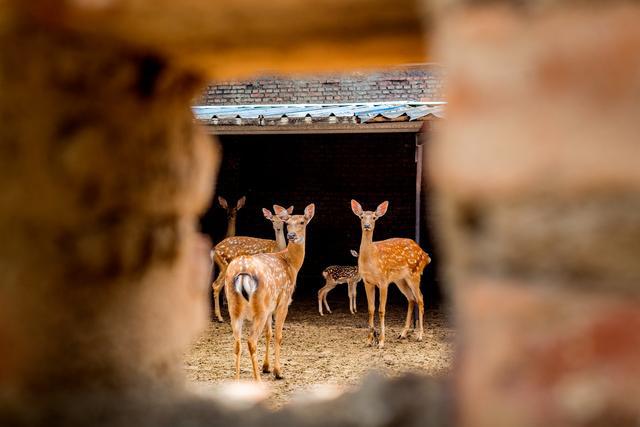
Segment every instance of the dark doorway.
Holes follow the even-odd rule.
[[[262,217],[261,208],[271,208],[274,203],[284,206],[295,205],[295,213],[301,213],[305,206],[312,202],[316,204],[316,215],[309,226],[305,262],[299,276],[296,298],[315,298],[317,290],[323,285],[322,271],[326,266],[334,264],[356,265],[356,261],[349,253],[350,249],[358,249],[361,235],[359,220],[351,213],[350,200],[356,198],[365,209],[372,210],[385,199],[390,202],[389,212],[376,225],[374,240],[381,240],[392,237],[415,238],[415,182],[416,174],[415,151],[416,135],[412,133],[362,134],[229,135],[219,137],[223,150],[223,161],[218,181],[217,192],[232,203],[243,194],[247,196],[247,206],[238,214],[237,235],[273,238],[271,224]],[[441,296],[437,283],[435,262],[438,258],[433,252],[428,226],[423,221],[421,245],[435,260],[425,271],[423,279],[423,292],[428,306],[440,304]],[[226,221],[223,211],[216,205],[212,206],[202,219],[203,231],[211,235],[215,243],[224,237]],[[399,291],[394,286],[388,298],[391,303],[405,300]],[[333,292],[339,295],[346,294],[346,286],[341,286]],[[423,191],[424,201],[429,199],[428,191]]]

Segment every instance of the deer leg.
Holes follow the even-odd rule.
[[[323,299],[323,293],[324,287],[318,291],[318,307],[319,313],[322,317],[323,315],[323,305],[322,307]]]
[[[355,281],[353,284],[353,312],[356,313],[357,313],[357,289],[358,281]]]
[[[407,338],[408,330],[410,329],[413,318],[413,312],[415,303],[413,300],[409,300],[408,303],[407,315],[404,328],[403,329],[399,337],[401,339],[405,339]]]
[[[330,290],[327,290],[324,295],[324,299],[323,297],[325,307],[328,313],[330,314],[332,313],[330,308],[328,304],[327,297],[328,294]]]
[[[380,335],[378,347],[381,349],[384,348],[385,334],[385,314],[387,295],[388,288],[388,284],[384,284],[386,285],[380,286],[380,294],[379,311],[380,331]]]
[[[412,291],[418,306],[419,320],[419,329],[417,339],[417,341],[423,341],[424,325],[424,301],[423,296],[420,289],[420,276],[418,275],[417,277],[413,277],[408,280],[411,290]]]
[[[406,339],[408,332],[411,327],[414,306],[415,304],[415,298],[406,280],[400,280],[396,283],[399,289],[408,300],[408,308],[407,315],[404,327],[400,334],[398,338],[401,339]]]
[[[331,313],[330,309],[327,302],[326,301],[326,297],[329,291],[335,287],[335,284],[333,283],[328,279],[326,279],[325,284],[325,286],[319,290],[318,294],[318,298],[319,310],[321,317],[323,314],[323,309],[322,304],[324,303],[328,312]]]
[[[349,305],[350,312],[351,314],[355,314],[354,292],[355,291],[354,287],[354,283],[350,282],[347,283],[348,287]]]
[[[364,281],[367,299],[368,307],[368,315],[369,335],[367,339],[367,345],[372,347],[376,334],[374,325],[375,305],[375,285]]]
[[[280,361],[281,346],[283,335],[283,328],[286,318],[288,311],[288,299],[281,301],[281,307],[276,308],[275,325],[275,352],[274,371],[274,375],[276,379],[283,379]]]
[[[267,319],[266,323],[265,334],[265,341],[266,343],[264,360],[262,370],[263,373],[270,373],[269,352],[270,354],[270,343],[272,336],[272,328],[273,316],[274,315],[270,314]]]
[[[226,268],[221,268],[218,276],[216,280],[212,283],[214,301],[215,311],[215,316],[219,322],[225,322],[221,314],[220,305],[220,293],[224,286],[224,279],[226,272]]]
[[[353,313],[353,292],[351,288],[351,282],[347,282],[347,292],[349,295],[349,311],[352,315]]]
[[[266,322],[270,317],[270,315],[266,313],[259,317],[255,316],[251,330],[247,341],[249,353],[251,358],[252,368],[254,380],[261,381],[260,375],[258,367],[257,353],[257,345],[259,337],[261,334]]]
[[[241,343],[242,329],[243,319],[234,319],[231,323],[234,340],[235,367],[235,379],[238,380],[240,379],[240,369],[241,347]]]
[[[332,313],[328,304],[327,297],[329,292],[335,288],[336,286],[336,282],[334,281],[329,281],[328,279],[326,287],[327,288],[324,292],[323,297],[323,301],[326,309],[328,313]]]

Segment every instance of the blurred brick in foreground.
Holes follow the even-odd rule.
[[[624,298],[577,292],[538,283],[520,283],[477,280],[466,285],[458,300],[461,326],[465,332],[458,380],[464,425],[483,426],[586,425],[615,425],[623,421],[632,424],[638,418],[640,408],[640,303]]]
[[[444,131],[430,153],[432,175],[437,185],[442,234],[461,332],[457,385],[462,425],[470,426],[605,425],[636,425],[640,419],[640,262],[640,145],[637,140],[640,129],[640,55],[640,7],[618,3],[598,6],[550,7],[542,12],[495,5],[463,9],[446,20],[438,44],[448,67],[450,104]]]

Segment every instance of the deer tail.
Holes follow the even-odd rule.
[[[258,284],[257,278],[249,274],[245,273],[240,273],[235,276],[233,281],[234,285],[234,290],[244,298],[248,302],[253,294],[257,290]]]
[[[422,274],[424,269],[427,265],[431,263],[431,259],[428,253],[427,253],[423,251],[423,254],[422,259],[419,266],[420,272],[420,274]]]
[[[425,251],[422,252],[424,252],[425,260],[425,266],[431,263],[432,260],[429,254]]]

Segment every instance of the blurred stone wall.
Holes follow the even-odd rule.
[[[3,243],[0,248],[0,425],[292,425],[637,426],[640,421],[640,305],[638,298],[640,223],[640,179],[638,133],[640,69],[640,7],[634,2],[440,2],[434,48],[449,74],[449,116],[428,155],[440,213],[435,217],[447,250],[446,264],[459,332],[457,368],[448,383],[412,377],[392,381],[370,380],[358,391],[331,402],[294,405],[274,414],[258,408],[244,412],[186,394],[180,386],[179,353],[202,324],[205,297],[206,247],[194,227],[210,193],[215,157],[190,120],[189,103],[208,78],[256,71],[263,62],[287,71],[306,67],[351,66],[372,62],[412,61],[424,41],[415,3],[350,1],[278,2],[256,14],[248,0],[221,6],[205,0],[119,1],[5,0],[0,3],[0,227]],[[263,39],[259,55],[248,43]],[[322,61],[328,45],[338,53]],[[287,22],[295,22],[296,38],[292,39]]]
[[[509,1],[487,5],[473,4],[456,10],[445,21],[438,36],[439,52],[449,74],[448,118],[429,156],[439,205],[441,240],[446,247],[449,285],[455,303],[460,336],[456,397],[462,426],[637,425],[640,419],[640,159],[639,131],[640,49],[639,6],[622,2],[512,5]]]

